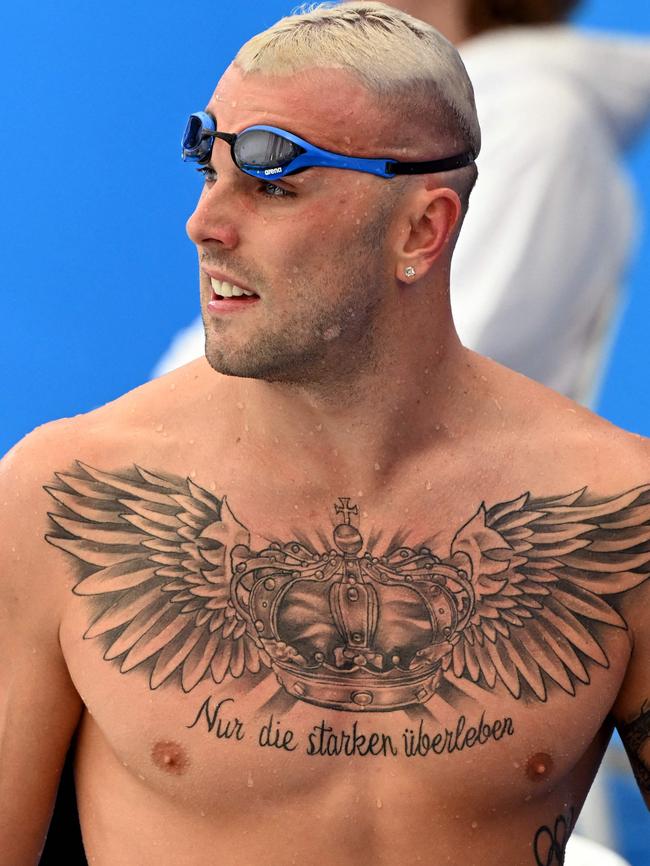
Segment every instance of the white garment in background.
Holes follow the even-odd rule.
[[[635,234],[635,210],[630,185],[620,163],[621,154],[640,132],[650,115],[650,41],[588,35],[568,26],[511,29],[483,35],[463,44],[461,52],[475,87],[484,145],[478,162],[480,174],[452,265],[452,305],[459,334],[466,345],[586,404],[591,402],[598,385],[620,303],[622,283]],[[157,376],[198,357],[205,351],[201,318],[179,332],[154,371]]]
[[[591,840],[581,837],[574,833],[569,840],[566,850],[565,866],[631,866],[628,862],[612,851]]]
[[[452,266],[452,306],[458,331],[464,344],[583,403],[591,404],[596,396],[621,301],[621,288],[635,238],[636,213],[632,191],[620,158],[650,118],[650,41],[588,34],[568,26],[505,29],[478,37],[461,46],[461,53],[475,87],[477,107],[483,133],[483,148],[478,161],[479,177]]]

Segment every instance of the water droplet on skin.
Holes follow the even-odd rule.
[[[196,470],[192,470],[190,473],[190,477],[193,479],[197,478],[196,477]]]
[[[200,816],[202,817],[206,817],[206,812],[204,810],[200,810]]]
[[[377,798],[376,803],[377,808],[380,809],[382,808],[383,804],[381,799],[379,798]]]
[[[381,469],[381,467],[379,463],[375,463],[374,466],[375,471],[380,471]]]
[[[244,432],[248,433],[250,429],[248,425],[244,425]]]
[[[349,136],[345,136],[344,138],[344,142],[347,144],[351,144],[351,139]]]
[[[326,341],[330,341],[336,339],[341,334],[341,330],[340,326],[332,326],[323,332],[323,339]]]
[[[170,385],[170,391],[174,391],[176,388],[175,382]]]
[[[333,451],[333,455],[334,457],[338,457],[339,456],[339,452],[338,449],[334,449]]]
[[[139,773],[138,772],[138,777],[141,781],[145,781],[145,776]]]
[[[432,489],[432,484],[431,482],[427,480],[425,484],[425,488],[428,492],[429,491]]]
[[[473,829],[477,829],[478,827],[478,822],[474,821],[471,824],[471,828]]]
[[[278,437],[274,437],[274,442],[275,444],[279,444],[279,440],[280,441]]]
[[[188,442],[189,445],[192,446],[195,444],[195,440],[194,439],[190,439]]]
[[[215,482],[211,482],[209,486],[210,490],[215,491],[216,489],[216,484]]]
[[[296,265],[294,265],[292,269],[293,273],[295,274],[299,273],[300,268]]]
[[[239,401],[236,405],[237,409],[242,410],[244,409],[244,404],[240,402]]]
[[[164,428],[164,426],[163,424],[159,424],[155,429],[156,429],[156,432],[163,432]]]
[[[356,495],[360,498],[363,497],[363,491],[359,490]]]
[[[251,772],[249,772],[248,775],[247,782],[247,786],[248,788],[252,788],[254,784]]]
[[[323,428],[323,426],[322,424],[318,424],[315,429],[317,432],[321,432]]]

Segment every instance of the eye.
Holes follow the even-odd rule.
[[[204,182],[208,184],[213,183],[217,180],[217,174],[215,170],[209,165],[205,165],[200,167],[196,169],[199,173],[203,175]]]
[[[282,198],[287,197],[294,197],[295,193],[269,182],[264,182],[262,186],[263,192],[266,197]]]

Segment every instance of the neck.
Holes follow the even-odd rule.
[[[473,394],[478,397],[479,389],[468,384],[479,378],[473,370],[472,357],[460,344],[453,325],[447,292],[437,294],[426,287],[410,287],[401,307],[393,308],[376,332],[372,362],[364,365],[353,360],[342,370],[340,362],[330,376],[323,375],[318,383],[286,384],[247,379],[230,380],[235,392],[229,399],[242,407],[241,420],[253,444],[258,437],[260,449],[271,435],[282,454],[300,455],[300,464],[317,475],[326,455],[345,472],[359,476],[362,471],[370,479],[375,471],[391,473],[421,450],[460,434],[471,408]]]
[[[454,44],[458,44],[466,40],[472,35],[467,20],[467,0],[438,0],[434,3],[429,0],[409,0],[398,4],[401,10],[432,25]]]

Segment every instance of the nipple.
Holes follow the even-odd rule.
[[[162,770],[174,775],[182,775],[187,769],[189,765],[189,759],[186,752],[179,744],[172,741],[163,741],[155,743],[151,751],[151,757],[154,764]]]
[[[535,782],[543,781],[549,777],[553,769],[554,764],[550,755],[546,753],[541,752],[535,754],[529,758],[526,767],[526,774],[528,778]]]

